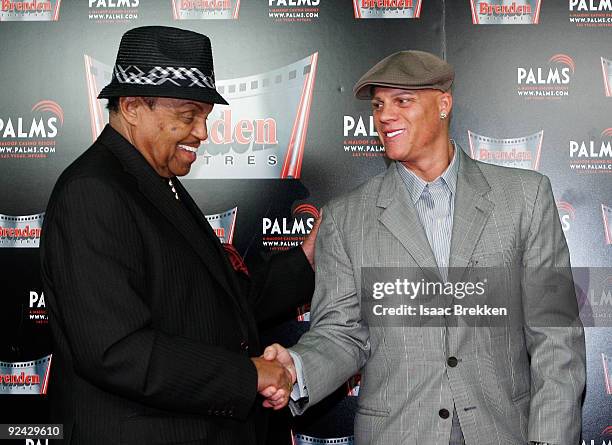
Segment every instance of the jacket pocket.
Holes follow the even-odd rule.
[[[358,406],[356,412],[358,414],[369,416],[389,417],[390,413],[390,410],[384,410],[372,408],[364,406]]]

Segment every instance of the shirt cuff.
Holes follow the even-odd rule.
[[[291,400],[296,402],[308,398],[308,392],[305,384],[303,372],[303,364],[300,356],[296,353],[290,350],[288,351],[291,356],[293,360],[297,378],[292,390],[291,396]]]

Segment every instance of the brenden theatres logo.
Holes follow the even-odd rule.
[[[473,24],[494,24],[498,25],[513,24],[538,24],[541,4],[541,0],[492,0],[488,1],[476,0],[470,0],[472,17]]]
[[[200,147],[197,159],[186,179],[284,179],[300,177],[316,74],[318,53],[310,56],[279,69],[258,75],[228,80],[216,81],[217,89],[230,102],[231,106],[217,105],[208,118],[208,138]],[[85,63],[93,141],[99,135],[108,119],[103,101],[96,99],[100,91],[109,81],[112,75],[112,67],[86,55]]]
[[[317,67],[318,53],[276,70],[263,74],[217,82],[217,88],[231,105],[217,105],[209,117],[208,138],[202,145],[195,162],[187,179],[227,178],[270,179],[300,178],[303,157]]]
[[[612,27],[612,0],[569,0],[569,19],[570,23],[574,23],[577,27],[585,28]]]
[[[468,130],[468,137],[471,157],[477,160],[497,165],[520,168],[530,170],[538,170],[540,161],[541,152],[543,137],[543,131],[538,132],[528,136],[516,138],[500,139],[480,135]]]
[[[354,16],[357,19],[384,18],[419,18],[421,12],[422,0],[353,0]]]
[[[384,156],[385,152],[384,147],[381,142],[375,129],[373,117],[371,115],[359,116],[343,115],[343,147],[345,152],[350,154],[355,157],[375,157]]]
[[[139,8],[140,0],[88,0],[89,4],[89,9],[88,14],[89,20],[97,23],[108,24],[129,23],[139,19]]]
[[[568,232],[571,228],[572,223],[575,219],[575,210],[571,204],[565,201],[557,201],[557,208],[563,232]]]
[[[570,140],[568,148],[570,170],[579,173],[612,173],[612,128],[607,128],[601,132],[600,137],[592,138],[589,140],[576,141],[578,140]]]
[[[319,18],[320,8],[320,0],[268,0],[268,17],[275,22],[283,23],[290,22],[311,22]]]
[[[59,18],[59,13],[61,0],[45,0],[21,1],[1,0],[0,21],[57,21]]]
[[[232,244],[235,228],[237,213],[237,207],[218,214],[205,215],[206,218],[210,225],[222,244]]]
[[[604,59],[606,58],[601,57],[601,61],[602,69],[604,84],[604,89],[606,97],[612,97],[612,60]]]
[[[34,395],[39,394],[43,395],[47,393],[47,389],[52,356],[53,355],[49,355],[37,360],[28,362],[0,362],[0,394],[17,395]]]
[[[41,236],[44,213],[26,216],[10,216],[0,214],[0,248],[38,248]]]
[[[354,436],[350,436],[337,438],[319,438],[306,435],[302,434],[294,434],[292,442],[293,445],[354,445]]]
[[[62,108],[55,101],[43,100],[33,105],[28,116],[0,116],[0,159],[46,158],[56,152],[56,139],[59,130],[63,125],[64,117]]]
[[[262,219],[262,243],[264,248],[270,251],[283,251],[300,245],[311,231],[315,221],[319,216],[319,212],[317,208],[310,204],[300,204],[293,209],[291,218],[270,218],[266,217]]]
[[[603,221],[605,236],[605,243],[608,245],[612,245],[612,207],[602,204],[601,203],[602,211]]]
[[[240,0],[172,0],[172,9],[174,20],[212,19],[239,19]]]
[[[570,56],[563,54],[556,54],[551,57],[548,62],[548,66],[526,67],[517,67],[517,91],[518,95],[527,99],[558,99],[569,96],[569,88],[571,80],[575,70],[575,64],[573,60]]]

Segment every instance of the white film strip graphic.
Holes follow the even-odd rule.
[[[3,6],[0,10],[0,21],[58,21],[61,2],[61,0],[29,0],[27,1],[14,1],[6,2],[9,6],[4,6],[5,1],[0,2]]]
[[[27,362],[4,362],[0,361],[0,395],[4,394],[17,395],[35,395],[39,394],[43,395],[47,393],[48,382],[52,358],[52,354],[36,360]]]
[[[540,159],[543,137],[543,131],[538,132],[528,136],[516,138],[500,139],[479,135],[468,130],[468,136],[470,148],[470,154],[473,159],[496,165],[533,170],[539,170]]]
[[[354,445],[354,436],[350,436],[338,438],[317,438],[301,434],[294,434],[292,444],[295,445]]]
[[[12,216],[0,214],[0,248],[38,248],[39,246],[42,227],[44,217],[44,213],[24,216]]]
[[[501,25],[510,24],[538,24],[541,4],[541,0],[470,0],[471,11],[473,24],[497,24]]]
[[[240,0],[172,0],[172,6],[173,18],[176,20],[191,20],[214,19],[239,19]]]
[[[217,81],[217,89],[229,102],[230,106],[216,105],[208,119],[208,140],[203,143],[198,154],[198,159],[193,165],[187,179],[231,178],[236,179],[283,179],[300,177],[316,74],[318,53],[314,54],[282,68],[265,73],[236,79]]]
[[[379,18],[386,19],[393,18],[416,19],[420,17],[421,8],[423,0],[353,0],[354,17],[357,19],[364,19]]]
[[[234,207],[234,208],[218,214],[205,215],[206,218],[210,225],[222,244],[232,244],[235,228],[238,207]]]
[[[103,100],[96,99],[99,93],[111,81],[113,69],[112,67],[97,60],[88,55],[84,55],[89,107],[92,135],[92,140],[96,139],[102,131],[105,125],[108,121],[108,111],[104,108],[104,104]]]
[[[612,97],[612,60],[606,59],[603,57],[601,57],[602,70],[604,83],[604,89],[606,97]]]
[[[608,245],[612,245],[612,207],[602,204],[601,204],[603,220],[605,235],[605,243]]]

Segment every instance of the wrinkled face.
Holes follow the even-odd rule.
[[[160,175],[165,177],[180,176],[186,175],[190,170],[192,164],[196,159],[196,152],[201,142],[207,138],[207,131],[206,120],[213,108],[212,104],[181,99],[167,98],[158,98],[152,108],[138,98],[142,103],[138,105],[132,133],[133,143],[156,171]]]
[[[436,142],[445,141],[447,137],[447,123],[439,118],[442,111],[449,113],[452,102],[449,93],[431,89],[417,90],[410,90],[382,87],[375,87],[371,101],[374,123],[380,139],[385,147],[386,155],[389,159],[404,162],[414,162],[426,157]]]

